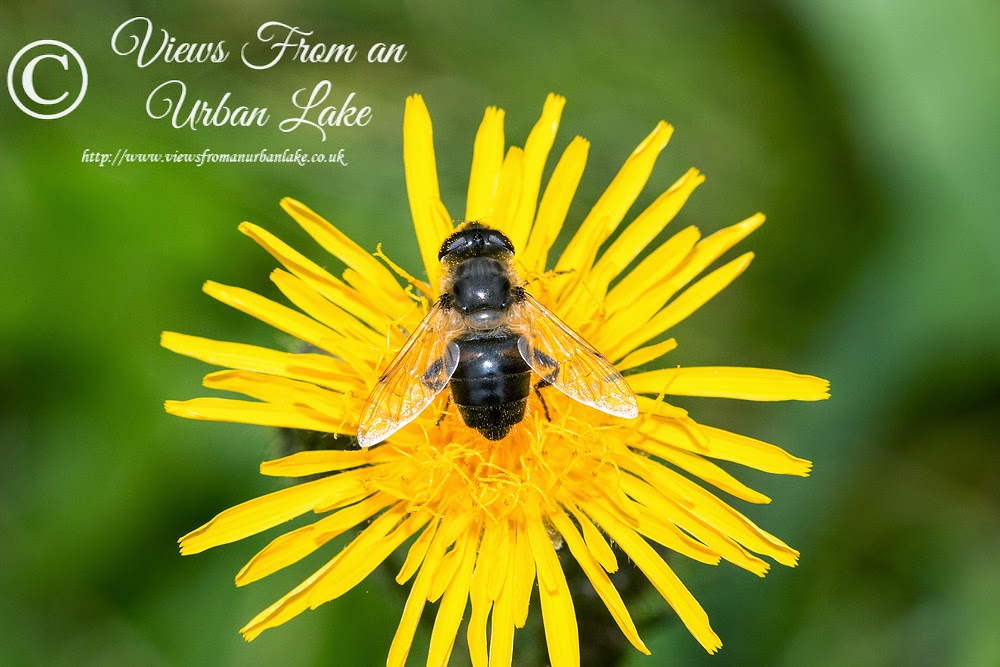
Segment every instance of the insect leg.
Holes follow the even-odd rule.
[[[439,426],[448,414],[447,412],[450,406],[451,402],[451,397],[450,392],[446,399],[446,403],[439,417],[435,423],[435,426]]]
[[[540,391],[542,387],[551,386],[549,382],[543,379],[533,386],[533,390],[540,400],[542,405],[545,416],[547,421],[551,422],[551,418],[547,403]]]
[[[553,358],[540,350],[535,349],[531,351],[535,358],[547,367],[553,369],[544,376],[542,376],[540,381],[534,385],[533,389],[540,400],[547,420],[551,422],[551,418],[547,403],[539,389],[552,385],[558,378],[559,374],[559,366],[557,361]]]

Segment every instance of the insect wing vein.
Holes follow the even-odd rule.
[[[458,364],[459,352],[458,345],[447,340],[448,313],[438,302],[428,313],[377,383],[364,408],[358,430],[359,444],[364,448],[381,442],[418,416],[447,385]]]
[[[541,378],[572,398],[611,415],[628,418],[637,417],[638,409],[635,395],[617,369],[598,351],[548,309],[529,294],[525,294],[522,302],[520,351],[523,358]]]

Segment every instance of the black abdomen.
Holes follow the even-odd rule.
[[[517,346],[518,338],[515,333],[489,337],[481,337],[473,334],[456,340],[460,350],[460,359],[450,384],[453,398],[466,425],[479,431],[490,440],[501,440],[512,428],[523,419],[531,384],[531,369],[521,356]]]

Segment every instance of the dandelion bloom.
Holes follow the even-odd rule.
[[[314,478],[226,510],[180,540],[182,554],[190,554],[245,538],[313,511],[316,520],[276,537],[237,574],[237,585],[250,583],[294,563],[356,527],[357,535],[317,571],[241,629],[248,640],[352,589],[402,545],[409,544],[397,582],[413,582],[387,659],[390,665],[404,665],[425,603],[437,602],[427,664],[446,664],[469,605],[467,642],[474,665],[511,663],[514,631],[524,626],[536,581],[551,665],[577,665],[580,661],[577,618],[556,548],[568,549],[626,637],[640,652],[649,653],[609,576],[619,566],[610,540],[639,568],[710,654],[722,646],[704,611],[651,542],[708,565],[725,560],[763,577],[770,564],[759,556],[793,567],[799,554],[720,499],[709,486],[751,503],[770,502],[713,462],[720,459],[776,474],[807,475],[811,464],[770,444],[698,423],[664,398],[673,395],[735,398],[758,401],[827,399],[827,381],[779,370],[725,367],[679,367],[659,362],[677,343],[663,335],[733,281],[753,259],[749,252],[703,275],[720,256],[761,225],[760,213],[706,237],[690,226],[660,244],[627,272],[704,179],[692,168],[634,219],[599,253],[640,194],[673,129],[662,121],[634,150],[558,258],[549,257],[584,169],[589,143],[578,136],[564,150],[543,190],[542,177],[565,100],[550,94],[524,148],[505,146],[502,109],[488,108],[477,134],[464,219],[485,220],[508,236],[516,250],[515,266],[528,291],[614,362],[638,396],[638,419],[616,419],[554,391],[546,392],[548,417],[533,394],[525,419],[500,441],[491,441],[464,425],[443,391],[414,421],[371,449],[306,451],[261,464],[263,475]],[[377,251],[374,255],[299,202],[286,198],[281,205],[319,245],[347,266],[340,279],[253,223],[239,226],[283,266],[270,277],[297,310],[242,289],[206,282],[209,295],[306,343],[308,351],[294,353],[167,332],[161,342],[170,350],[230,369],[207,374],[204,386],[243,394],[253,400],[206,398],[166,402],[166,411],[179,416],[354,435],[364,403],[383,370],[437,298],[441,275],[437,249],[455,226],[439,195],[430,117],[420,95],[407,99],[404,122],[404,160],[409,201],[427,281],[411,275]]]

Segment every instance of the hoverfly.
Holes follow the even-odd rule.
[[[506,235],[479,222],[466,222],[444,241],[438,254],[443,266],[442,294],[380,378],[367,400],[358,428],[358,443],[364,448],[381,442],[418,416],[447,385],[463,422],[490,440],[500,440],[524,418],[534,372],[541,380],[534,389],[551,385],[577,401],[618,417],[633,418],[638,414],[636,398],[626,381],[608,360],[520,286],[513,265],[514,247]]]

